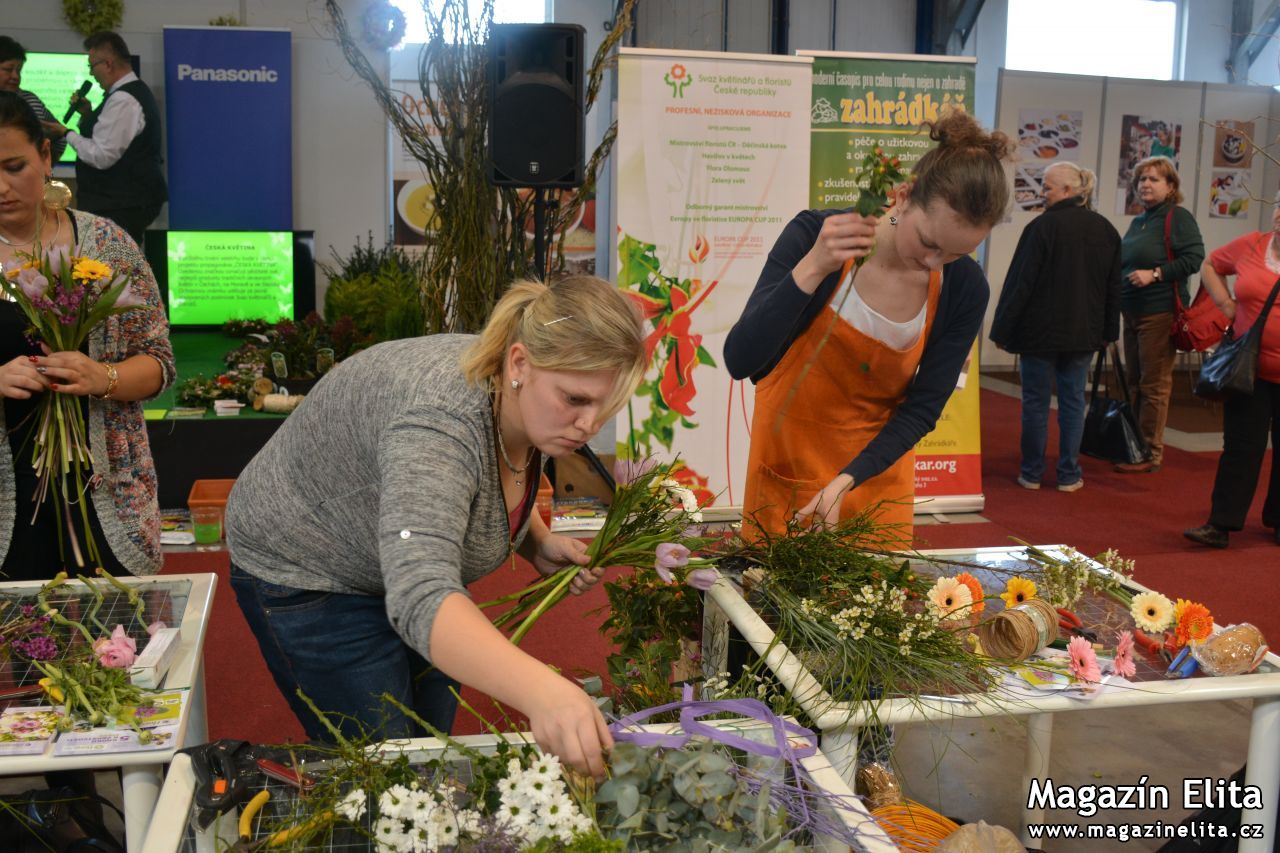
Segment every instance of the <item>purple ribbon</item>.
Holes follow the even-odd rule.
[[[817,739],[814,732],[776,715],[762,702],[752,699],[737,699],[708,701],[692,700],[692,685],[685,684],[683,689],[682,700],[650,708],[624,717],[609,726],[617,741],[629,741],[641,746],[675,748],[683,747],[693,736],[698,735],[743,751],[771,758],[782,758],[793,763],[800,758],[811,756],[817,752]],[[753,740],[699,721],[700,717],[719,713],[728,713],[770,724],[773,732],[773,744]],[[679,723],[683,732],[667,734],[630,730],[651,717],[669,711],[679,711]],[[805,738],[808,745],[798,749],[791,744],[789,735]]]

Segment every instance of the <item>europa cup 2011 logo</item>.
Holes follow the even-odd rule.
[[[693,81],[687,69],[681,63],[674,63],[664,77],[664,82],[672,88],[672,98],[683,98],[685,88]]]

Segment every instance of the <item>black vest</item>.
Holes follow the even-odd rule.
[[[133,138],[117,162],[104,170],[92,167],[79,158],[76,163],[77,191],[77,207],[91,213],[131,207],[142,207],[167,201],[167,189],[161,168],[161,134],[160,111],[151,90],[140,80],[134,80],[107,94],[97,108],[80,123],[80,135],[91,138],[94,127],[107,101],[117,92],[126,92],[135,98],[143,109],[144,129]]]

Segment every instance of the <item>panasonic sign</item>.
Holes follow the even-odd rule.
[[[239,68],[206,68],[194,67],[189,64],[181,63],[177,66],[177,77],[179,81],[185,80],[211,82],[266,83],[275,83],[279,81],[279,75],[276,70],[261,66],[257,69]]]

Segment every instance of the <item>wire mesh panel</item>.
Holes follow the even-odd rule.
[[[104,579],[87,578],[70,581],[53,589],[41,602],[39,585],[24,585],[0,592],[0,631],[7,632],[0,658],[0,694],[37,683],[42,676],[25,648],[17,648],[13,642],[24,622],[52,609],[67,620],[81,623],[93,638],[109,637],[119,625],[141,652],[150,638],[148,628],[158,623],[180,629],[192,584],[184,580],[128,581],[137,598]],[[52,639],[52,648],[46,644],[42,651],[53,653],[48,658],[40,654],[41,659],[59,666],[86,648],[91,643],[77,628],[54,621],[49,624],[47,633]],[[0,699],[0,709],[13,701]]]

